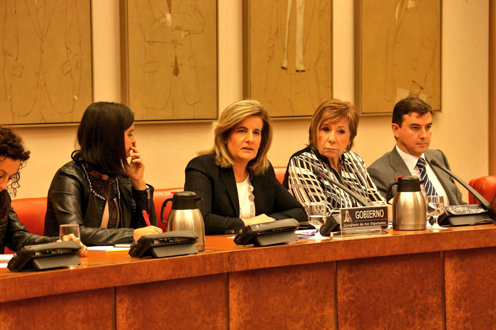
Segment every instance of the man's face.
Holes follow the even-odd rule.
[[[420,157],[429,147],[431,138],[432,116],[429,112],[423,115],[419,115],[418,113],[413,112],[403,116],[403,120],[401,127],[394,123],[392,125],[392,129],[397,142],[398,147],[404,152],[416,157]]]

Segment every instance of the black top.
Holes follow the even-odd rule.
[[[222,168],[215,164],[215,158],[213,154],[198,156],[190,161],[185,170],[186,178],[184,189],[188,191],[192,191],[204,199],[198,203],[205,223],[205,231],[207,235],[235,233],[245,226],[239,215],[239,201],[234,173],[232,168]],[[303,206],[279,183],[271,165],[264,174],[254,175],[251,182],[254,189],[256,215],[265,214],[278,220],[289,218],[293,218],[301,222],[308,221]]]

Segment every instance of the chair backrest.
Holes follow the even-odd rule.
[[[182,187],[179,188],[155,189],[154,192],[154,200],[155,210],[157,218],[157,224],[164,232],[167,231],[167,224],[162,222],[160,216],[162,204],[168,199],[173,197],[174,192],[184,191]],[[164,210],[163,215],[163,220],[167,221],[169,214],[171,210],[172,202],[168,202]]]
[[[39,235],[44,235],[44,228],[45,216],[47,205],[47,197],[42,197],[40,198],[29,198],[12,200],[11,205],[17,215],[19,219],[27,228],[31,233]],[[4,254],[11,254],[14,252],[5,247]]]
[[[496,207],[496,201],[492,202],[496,193],[496,175],[492,175],[490,176],[486,176],[473,179],[469,182],[470,187],[471,186],[486,199],[489,203],[493,202],[493,207]],[[469,193],[469,204],[474,204],[478,203],[477,199],[473,195]]]
[[[275,173],[276,176],[279,182],[282,184],[285,176],[286,170],[286,166],[273,166]]]
[[[39,198],[29,198],[12,200],[11,205],[17,215],[19,219],[27,228],[31,233],[39,235],[44,235],[44,228],[45,216],[47,205],[47,197],[41,197]]]

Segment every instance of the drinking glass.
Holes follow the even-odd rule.
[[[78,224],[64,224],[59,226],[59,238],[62,242],[63,240],[63,236],[74,234],[75,237],[77,242],[80,242],[80,229]]]
[[[316,229],[316,233],[312,239],[320,240],[325,239],[320,233],[321,226],[325,224],[327,217],[327,211],[325,203],[310,203],[308,206],[308,215],[309,223],[313,225]]]
[[[444,197],[435,195],[436,196],[427,196],[427,213],[433,217],[434,217],[434,224],[429,228],[437,230],[442,229],[448,229],[444,227],[441,227],[438,223],[438,217],[442,214],[444,213]]]

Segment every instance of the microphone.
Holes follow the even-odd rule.
[[[331,177],[324,173],[319,170],[316,166],[312,164],[311,166],[312,168],[312,172],[320,178],[324,178],[332,184],[338,187],[347,193],[357,201],[364,206],[371,206],[371,203],[370,203],[361,196],[351,190],[342,184],[332,179]]]
[[[456,175],[450,171],[446,168],[439,164],[436,160],[433,159],[428,161],[430,164],[437,167],[448,174],[449,176],[453,178],[457,181],[467,190],[472,194],[475,196],[475,197],[482,205],[487,211],[492,212],[493,210],[492,205],[472,187],[469,185]]]

